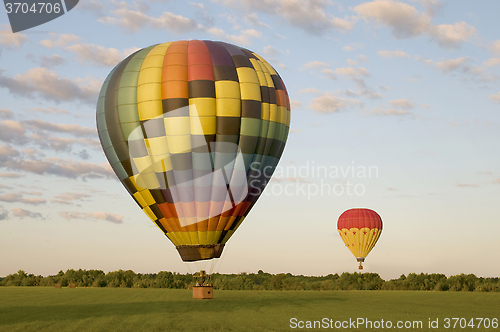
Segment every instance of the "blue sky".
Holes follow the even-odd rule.
[[[497,22],[499,1],[376,0],[372,1],[284,0],[250,1],[217,0],[200,2],[166,1],[81,1],[72,11],[49,23],[13,35],[5,11],[0,9],[0,241],[0,276],[21,270],[46,275],[70,268],[113,270],[128,269],[144,273],[168,270],[184,273],[197,268],[184,265],[172,244],[136,205],[113,174],[101,150],[95,128],[95,106],[100,86],[112,67],[135,50],[158,43],[184,39],[221,40],[243,46],[265,57],[283,77],[292,103],[291,133],[276,175],[253,210],[229,242],[218,270],[223,273],[267,271],[311,275],[357,271],[355,259],[343,244],[335,228],[339,214],[351,207],[366,207],[376,210],[385,222],[381,239],[365,262],[366,271],[379,273],[383,278],[395,278],[404,273],[473,273],[479,276],[498,276],[495,254],[500,251],[499,233],[500,161],[498,155],[500,115],[500,35]],[[311,171],[327,167],[328,175],[314,176]],[[326,186],[337,190],[328,194]]]

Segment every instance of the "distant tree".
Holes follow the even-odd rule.
[[[342,290],[406,290],[429,291],[455,291],[500,292],[500,281],[498,277],[492,278],[479,278],[472,274],[463,274],[447,277],[443,274],[437,274],[411,273],[407,276],[403,274],[399,278],[385,281],[376,273],[354,273],[330,274],[326,276],[307,276],[285,273],[274,275],[260,270],[254,274],[241,273],[237,274],[212,274],[211,278],[214,288],[228,290],[315,290],[319,291]],[[80,287],[167,288],[173,288],[184,289],[194,285],[193,275],[166,271],[150,274],[137,274],[131,270],[125,270],[111,271],[106,274],[100,270],[80,270],[69,269],[65,272],[60,271],[55,275],[44,277],[40,275],[29,274],[22,270],[0,279],[0,286],[53,286],[57,283],[67,287],[71,282]]]
[[[285,274],[279,274],[277,275],[273,275],[271,279],[271,285],[273,290],[282,290],[282,283],[285,276]]]

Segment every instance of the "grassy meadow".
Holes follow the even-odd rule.
[[[465,318],[469,324],[471,318],[500,318],[500,293],[451,292],[385,291],[229,291],[215,290],[213,300],[193,300],[191,290],[119,288],[67,288],[57,289],[50,287],[0,287],[0,331],[289,331],[309,329],[291,328],[290,323],[291,318],[306,322],[327,318],[336,321],[347,321],[362,318],[373,321],[390,320],[394,325],[399,321],[423,321],[422,328],[400,329],[404,331],[451,330],[500,331],[500,327],[477,328],[478,320],[474,321],[475,327],[459,328],[460,322],[454,328],[444,329],[445,317]],[[433,320],[439,319],[439,329],[428,329],[429,317]],[[363,324],[354,329],[351,325],[350,331],[374,331]]]

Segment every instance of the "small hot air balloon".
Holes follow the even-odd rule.
[[[116,66],[105,80],[100,93],[97,108],[97,126],[100,140],[106,156],[117,176],[138,205],[171,241],[176,247],[183,261],[207,260],[220,257],[225,244],[247,215],[269,180],[282,154],[288,134],[290,119],[290,104],[285,86],[279,75],[262,57],[246,49],[223,42],[191,40],[170,42],[154,45],[135,52]]]
[[[340,235],[346,246],[353,254],[359,263],[359,269],[363,269],[362,263],[363,263],[366,257],[374,247],[380,236],[383,226],[381,217],[375,211],[364,208],[355,208],[344,211],[339,218],[337,226]]]

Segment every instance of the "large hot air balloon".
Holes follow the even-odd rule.
[[[342,213],[338,220],[337,227],[340,235],[346,246],[353,254],[359,263],[359,269],[363,269],[362,263],[373,248],[378,240],[382,230],[382,219],[375,211],[364,208],[352,208]]]
[[[272,174],[283,151],[288,134],[290,119],[290,105],[286,89],[280,76],[262,57],[246,49],[223,42],[191,40],[162,43],[145,48],[130,55],[113,69],[102,86],[97,107],[97,124],[100,140],[106,156],[116,174],[135,201],[147,215],[175,245],[183,261],[197,261],[220,257],[225,244],[252,208]]]

